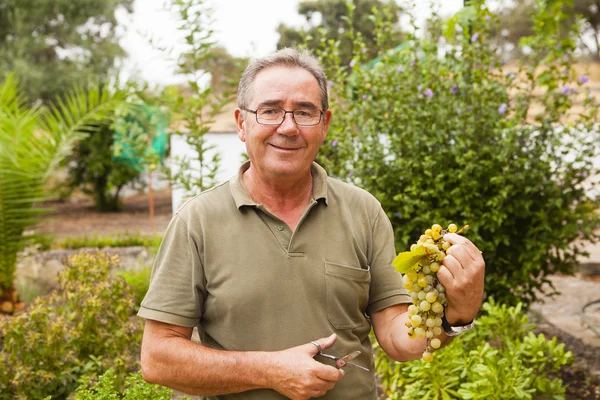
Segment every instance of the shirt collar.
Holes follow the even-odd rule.
[[[239,209],[243,206],[260,206],[251,197],[247,189],[244,185],[242,176],[245,171],[249,169],[250,165],[250,161],[245,161],[240,167],[237,174],[229,180],[230,193],[231,193],[237,208]],[[323,199],[326,205],[327,203],[327,174],[325,170],[314,161],[311,166],[311,173],[313,180],[312,197],[316,200]]]

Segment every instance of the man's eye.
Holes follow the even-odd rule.
[[[273,108],[268,108],[264,109],[260,109],[259,112],[262,115],[273,115],[278,113],[278,110]]]
[[[310,110],[295,110],[294,113],[296,116],[305,117],[313,117],[315,113],[316,112],[314,112]]]

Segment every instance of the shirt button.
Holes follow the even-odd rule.
[[[277,229],[280,231],[283,231],[284,230],[284,226],[282,225],[278,225]]]

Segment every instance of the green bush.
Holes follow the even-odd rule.
[[[140,305],[148,290],[152,271],[152,267],[148,266],[143,268],[139,270],[127,271],[122,271],[118,272],[118,275],[122,276],[130,286],[134,289],[135,301],[135,311],[138,312]]]
[[[83,379],[84,383],[78,387],[74,395],[74,400],[107,400],[112,399],[135,400],[171,400],[173,397],[173,390],[159,385],[146,383],[143,379],[140,372],[133,373],[127,376],[125,380],[124,390],[119,390],[119,380],[114,370],[110,369],[96,381],[90,378]]]
[[[564,351],[564,344],[557,344],[556,337],[549,341],[541,334],[537,336],[532,332],[534,325],[530,323],[520,304],[514,307],[500,306],[491,300],[483,305],[484,315],[475,321],[475,329],[461,335],[446,347],[434,353],[434,361],[427,363],[421,360],[404,363],[394,362],[387,358],[381,349],[376,350],[376,371],[381,376],[384,389],[390,400],[426,398],[431,399],[524,399],[545,398],[564,399],[565,389],[561,380],[555,377],[561,366],[572,363],[572,353]]]
[[[99,253],[81,253],[71,257],[59,277],[60,288],[48,296],[40,298],[24,313],[0,321],[0,336],[3,340],[0,356],[0,399],[23,398],[37,399],[50,395],[54,399],[63,399],[76,388],[80,376],[104,372],[113,367],[119,376],[125,376],[127,371],[137,370],[141,337],[141,322],[132,316],[134,309],[134,296],[131,288],[122,277],[114,277],[111,271],[117,267],[117,258]]]
[[[324,41],[319,53],[329,76],[334,117],[318,160],[330,173],[369,191],[380,200],[394,227],[398,251],[404,251],[431,223],[471,225],[467,235],[482,250],[486,263],[486,291],[501,303],[530,305],[550,275],[557,273],[571,274],[578,258],[584,254],[581,239],[598,240],[598,234],[593,232],[599,223],[598,210],[600,199],[590,197],[596,186],[589,178],[598,176],[592,161],[599,155],[600,139],[596,123],[599,106],[585,86],[587,76],[577,76],[573,67],[576,35],[561,11],[565,1],[539,2],[532,22],[536,35],[521,40],[529,55],[523,64],[508,67],[500,57],[501,51],[490,39],[496,19],[481,0],[476,0],[444,24],[436,15],[428,22],[429,30],[421,37],[410,36],[403,47],[390,52],[379,46],[380,59],[375,63],[364,58],[361,37],[354,35],[354,58],[348,67],[338,68],[337,43]],[[380,12],[373,16],[381,44],[392,28]],[[577,102],[579,109],[571,110]]]

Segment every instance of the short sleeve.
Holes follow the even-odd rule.
[[[188,225],[177,213],[170,222],[158,252],[153,268],[148,292],[142,302],[138,315],[143,318],[186,327],[195,327],[199,323],[203,309],[205,286],[206,286],[203,266],[201,260],[201,240],[190,230]]]
[[[392,226],[383,209],[379,206],[373,227],[372,239],[370,256],[371,276],[371,283],[369,300],[369,304],[367,308],[367,314],[371,314],[393,305],[413,302],[407,292],[403,287],[401,274],[395,271],[395,268],[391,264],[396,255],[394,245],[394,239]]]

